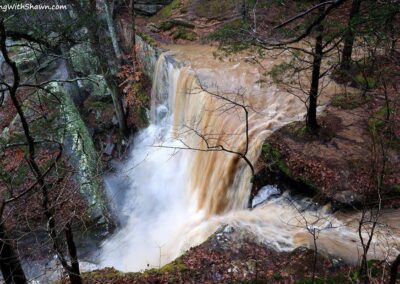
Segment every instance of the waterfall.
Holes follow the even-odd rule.
[[[117,174],[106,179],[110,198],[115,206],[114,210],[118,216],[121,228],[103,244],[101,255],[101,266],[111,266],[124,271],[137,271],[148,268],[159,267],[175,258],[191,247],[199,244],[205,240],[222,224],[229,224],[247,229],[257,235],[259,240],[279,250],[288,251],[300,245],[311,246],[311,238],[297,216],[299,212],[295,204],[301,207],[301,203],[292,201],[287,195],[269,200],[251,211],[246,209],[250,188],[251,171],[245,161],[236,154],[225,151],[208,151],[215,146],[221,145],[232,152],[243,153],[248,145],[247,158],[254,164],[260,153],[262,144],[267,136],[282,125],[302,118],[305,110],[303,103],[272,84],[266,87],[259,83],[260,72],[254,65],[242,62],[240,58],[235,62],[230,61],[220,62],[214,59],[210,50],[205,47],[193,48],[177,47],[172,51],[164,53],[158,59],[153,80],[151,111],[151,124],[135,137],[129,159],[117,168]],[[319,238],[322,250],[339,255],[352,262],[358,251],[354,244],[358,237],[355,231],[346,227],[351,221],[336,218],[323,208],[316,211],[302,213],[312,221],[324,216],[315,224],[324,227]],[[248,112],[248,121],[243,110],[244,105]],[[248,124],[248,140],[246,133],[246,120]]]

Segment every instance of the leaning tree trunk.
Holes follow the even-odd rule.
[[[23,284],[27,283],[25,275],[17,253],[15,252],[10,240],[7,235],[4,227],[3,220],[0,223],[0,268],[3,275],[4,280],[6,284]]]
[[[4,226],[4,221],[0,218],[0,268],[2,272],[4,280],[8,284],[14,283],[18,284],[27,283],[26,278],[20,262],[19,256],[15,251],[6,233]],[[15,63],[10,61],[6,45],[6,33],[3,21],[4,20],[0,20],[0,45],[1,53],[5,61],[13,71],[13,83],[11,87],[9,87],[9,92],[12,100],[14,100],[13,94],[15,94],[19,85],[20,79],[19,73],[15,74],[16,67]]]
[[[324,26],[321,22],[316,29],[317,34],[316,38],[314,55],[312,68],[312,72],[311,85],[309,93],[309,102],[307,112],[306,121],[306,125],[308,129],[314,132],[318,129],[317,116],[317,102],[319,91],[319,85],[321,64],[323,55],[323,38]]]
[[[104,4],[106,19],[108,28],[110,35],[111,40],[115,55],[118,60],[119,65],[122,65],[123,60],[120,46],[119,45],[118,38],[114,24],[112,14],[110,7],[109,0],[104,0]]]
[[[131,0],[130,6],[131,22],[131,28],[132,36],[131,34],[132,48],[132,62],[134,70],[136,70],[136,47],[136,17],[134,8],[135,2],[135,0]]]
[[[351,61],[354,41],[355,37],[353,29],[354,29],[354,21],[359,14],[362,0],[353,0],[349,18],[349,20],[346,32],[344,36],[344,44],[342,52],[342,56],[340,68],[343,71],[349,71],[351,66]]]

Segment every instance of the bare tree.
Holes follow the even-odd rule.
[[[313,252],[313,261],[311,281],[315,284],[316,278],[319,251],[318,248],[318,240],[321,232],[337,228],[333,226],[331,219],[325,214],[311,208],[312,204],[305,207],[307,208],[302,208],[298,205],[292,200],[288,199],[289,204],[296,210],[298,214],[294,218],[295,222],[293,225],[292,220],[287,221],[289,225],[303,229],[305,229],[312,238]],[[306,212],[310,213],[306,217]]]
[[[52,167],[45,171],[42,170],[36,159],[36,145],[38,142],[33,136],[27,119],[18,97],[18,93],[20,86],[20,75],[16,63],[10,59],[6,44],[7,34],[4,25],[3,20],[0,21],[0,46],[2,55],[6,63],[11,70],[13,78],[12,86],[4,82],[3,83],[7,88],[10,97],[20,119],[28,150],[28,153],[26,159],[30,169],[36,180],[35,185],[40,187],[42,194],[42,204],[43,212],[47,220],[48,234],[53,243],[53,247],[61,263],[68,274],[72,283],[77,284],[82,283],[79,270],[79,265],[76,254],[76,250],[72,235],[72,231],[69,224],[65,230],[72,265],[69,265],[67,259],[64,254],[62,245],[56,226],[56,218],[54,209],[50,203],[49,193],[51,188],[45,179],[47,174]],[[53,162],[57,163],[61,157],[63,148],[61,143],[58,143],[59,151]],[[28,190],[32,189],[34,187],[30,187]]]
[[[329,1],[320,0],[318,4],[314,5],[309,9],[290,18],[277,26],[273,27],[272,31],[277,31],[309,16],[318,11],[311,23],[306,26],[298,36],[283,40],[274,40],[254,29],[251,33],[251,39],[258,46],[263,49],[294,49],[312,57],[311,72],[311,80],[308,92],[307,104],[306,125],[309,130],[315,133],[318,129],[317,116],[318,96],[320,92],[320,79],[327,73],[321,72],[322,60],[330,51],[337,47],[340,41],[339,35],[326,37],[327,32],[325,27],[327,17],[335,10],[343,4],[347,0]],[[316,39],[312,51],[292,45],[305,39],[313,34]]]

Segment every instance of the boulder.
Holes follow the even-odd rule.
[[[89,206],[87,214],[90,220],[100,223],[107,223],[108,217],[108,213],[107,202],[98,166],[97,155],[92,138],[85,124],[82,119],[78,110],[65,90],[60,83],[51,83],[49,86],[52,92],[58,94],[61,100],[60,111],[60,117],[54,122],[62,125],[67,128],[66,131],[62,131],[58,134],[64,145],[64,149],[71,159],[74,168],[79,169],[75,176],[76,181],[79,185],[80,192],[88,202]],[[57,129],[56,124],[53,129]]]
[[[92,74],[87,76],[87,80],[83,80],[79,82],[80,87],[84,89],[85,91],[89,93],[90,96],[97,98],[100,100],[103,98],[107,97],[111,97],[111,92],[108,87],[103,76],[101,75]]]
[[[100,65],[93,51],[89,45],[89,43],[83,43],[73,46],[70,50],[70,56],[74,71],[82,75],[97,74],[101,73],[100,70]]]
[[[352,206],[362,204],[363,200],[363,196],[355,192],[348,190],[345,191],[339,192],[334,195],[333,197],[334,201],[347,206]]]
[[[135,9],[139,15],[140,14],[150,16],[155,14],[165,6],[172,2],[172,0],[139,0],[135,1]]]
[[[11,59],[15,62],[19,71],[21,75],[27,75],[31,74],[36,71],[41,70],[40,74],[37,76],[43,76],[43,75],[52,73],[57,67],[57,61],[53,58],[45,54],[40,51],[41,49],[39,45],[33,44],[29,46],[23,45],[26,43],[22,41],[8,41],[7,43],[10,47],[10,55]],[[0,59],[0,65],[1,64],[3,60]]]

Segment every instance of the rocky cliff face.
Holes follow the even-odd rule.
[[[172,2],[172,0],[137,0],[135,3],[135,8],[137,12],[137,13],[150,16],[155,14],[166,5]]]

